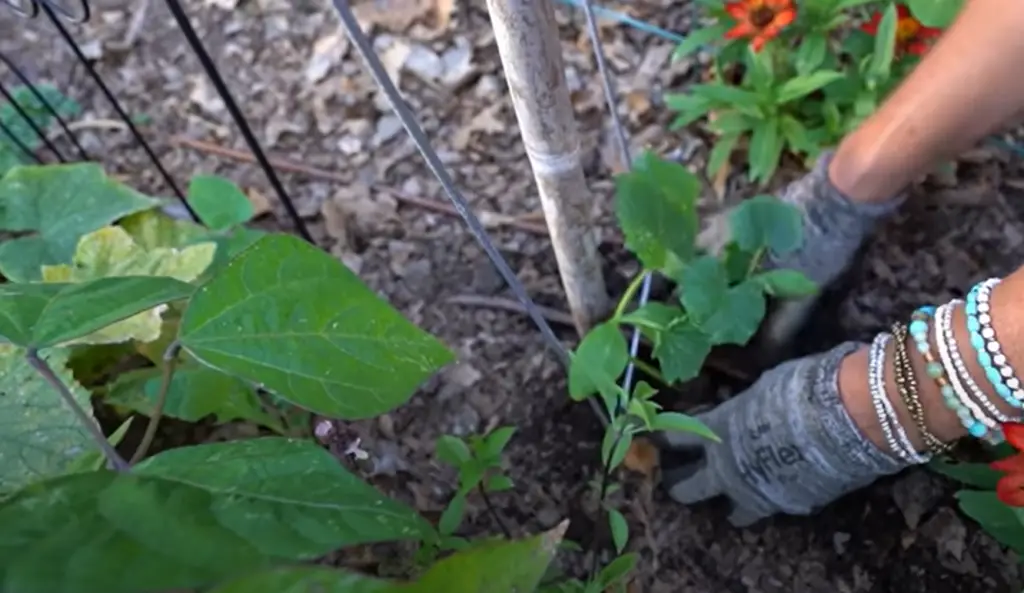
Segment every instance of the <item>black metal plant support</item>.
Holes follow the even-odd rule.
[[[200,40],[181,4],[176,0],[166,0],[167,5],[180,29],[224,103],[234,122],[241,132],[250,150],[263,170],[290,217],[297,232],[302,238],[311,243],[315,243],[305,223],[299,214],[291,198],[284,187],[237,103],[234,99],[223,78],[209,54]]]
[[[60,126],[69,140],[75,148],[82,160],[90,160],[90,156],[78,140],[77,135],[72,132],[67,123],[56,108],[38,89],[36,86],[14,62],[2,52],[0,52],[0,60],[29,91],[40,104]]]
[[[3,96],[10,104],[15,111],[26,123],[39,138],[42,142],[57,158],[62,163],[67,162],[63,155],[47,136],[44,130],[43,131],[29,113],[27,113],[23,107],[10,93],[2,83],[0,83],[0,96]]]

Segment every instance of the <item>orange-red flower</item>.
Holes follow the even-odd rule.
[[[904,5],[897,5],[896,43],[897,53],[907,53],[919,56],[924,55],[930,47],[931,43],[943,33],[941,29],[930,27],[926,27],[912,15],[909,9]],[[876,12],[870,21],[864,24],[861,29],[872,36],[877,35],[878,29],[883,16],[881,12]]]
[[[725,39],[751,38],[751,48],[756,52],[760,51],[766,42],[776,37],[783,28],[793,22],[796,16],[796,10],[792,0],[739,0],[726,3],[725,8],[729,15],[736,20],[736,25],[725,34]]]
[[[990,467],[994,470],[1006,473],[997,483],[996,492],[998,499],[1009,506],[1024,507],[1024,423],[1013,423],[1003,423],[1002,428],[1006,441],[1019,452],[1015,455],[991,463]]]

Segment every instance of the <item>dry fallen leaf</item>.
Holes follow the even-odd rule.
[[[438,29],[444,29],[448,27],[450,23],[455,7],[455,0],[434,0],[434,5],[433,10],[435,18],[435,27]]]
[[[353,12],[360,23],[365,27],[377,26],[391,31],[398,32],[404,31],[416,21],[434,10],[433,0],[365,0],[353,8]]]
[[[477,114],[465,125],[456,132],[453,138],[453,148],[460,151],[467,148],[471,140],[473,134],[477,132],[490,133],[499,133],[505,130],[506,126],[505,122],[500,119],[499,115],[504,105],[503,103],[499,102],[493,104]]]
[[[261,192],[254,188],[250,188],[247,193],[247,196],[253,208],[253,218],[255,219],[272,211],[272,205],[269,199]]]
[[[639,473],[649,478],[653,477],[659,465],[659,453],[655,445],[645,439],[639,438],[632,441],[623,462],[624,466],[631,471]]]
[[[340,62],[349,49],[349,40],[347,35],[339,31],[320,38],[313,44],[312,53],[307,64],[304,74],[307,83],[314,84],[322,80],[334,65]]]

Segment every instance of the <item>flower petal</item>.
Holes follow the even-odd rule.
[[[736,1],[734,2],[729,2],[725,4],[725,9],[728,14],[739,21],[747,20],[746,19],[750,11],[750,7],[746,2],[740,1]]]
[[[764,45],[771,38],[763,32],[762,33],[754,37],[751,43],[751,47],[755,53],[760,52]]]
[[[916,21],[912,14],[907,6],[902,4],[897,4],[897,18],[901,20],[904,19],[912,19]]]
[[[777,13],[772,22],[771,25],[780,29],[792,23],[796,17],[796,10],[792,8],[785,9]]]
[[[1002,428],[1006,441],[1013,447],[1019,451],[1024,451],[1024,423],[1014,422],[1008,422],[1006,423],[1002,423]]]
[[[989,466],[993,470],[1006,473],[1020,473],[1024,474],[1024,454],[1017,454],[1012,456],[999,460],[990,463]]]
[[[906,52],[913,55],[922,56],[927,53],[928,49],[930,48],[929,44],[925,43],[921,41],[913,41],[906,44],[905,49]]]
[[[920,27],[917,33],[917,37],[920,39],[934,39],[938,38],[942,35],[943,31],[942,29],[930,27]]]
[[[877,35],[878,30],[882,17],[881,13],[876,12],[869,21],[865,23],[861,26],[861,30],[873,36]]]
[[[1005,476],[998,481],[996,487],[996,492],[998,499],[1009,506],[1018,507],[1024,507],[1024,473],[1018,473]]]
[[[753,25],[746,21],[742,21],[738,23],[723,36],[727,39],[734,39],[751,36],[757,32],[757,30]]]

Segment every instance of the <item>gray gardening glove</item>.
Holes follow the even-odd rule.
[[[728,520],[735,526],[744,526],[776,513],[808,515],[846,493],[866,486],[881,476],[896,473],[907,465],[864,437],[847,412],[838,394],[837,379],[839,362],[859,345],[848,341],[824,353],[787,362],[763,374],[753,386],[738,396],[699,417],[722,439],[720,445],[683,431],[657,434],[663,457],[662,480],[672,498],[687,505],[725,494],[734,506]]]
[[[873,231],[878,221],[899,207],[905,199],[899,195],[884,203],[863,204],[850,201],[829,180],[827,171],[833,153],[829,151],[822,154],[811,172],[790,184],[779,193],[779,199],[800,208],[804,214],[804,243],[800,250],[782,257],[766,256],[764,263],[765,269],[788,268],[802,272],[824,289],[849,266],[866,237]],[[820,295],[821,290],[816,296],[784,301],[766,321],[763,347],[774,348],[784,345],[802,325]],[[699,246],[712,254],[718,255],[730,239],[728,211],[710,218],[708,226],[702,231],[697,240]]]

